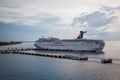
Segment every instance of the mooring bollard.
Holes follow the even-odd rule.
[[[88,57],[80,57],[80,60],[88,60]]]
[[[112,59],[110,58],[103,58],[102,60],[101,58],[101,63],[112,63]]]

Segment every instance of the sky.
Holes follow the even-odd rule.
[[[84,38],[89,39],[93,39],[112,40],[120,40],[120,0],[0,0],[0,41],[34,41],[41,37],[56,37],[62,39],[75,39],[78,35],[81,30],[87,31],[87,32],[84,36]]]

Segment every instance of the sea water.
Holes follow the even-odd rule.
[[[14,54],[0,54],[0,80],[119,80],[120,78],[120,64],[102,64],[98,61],[90,61],[92,60],[85,61],[81,61],[65,59],[52,58],[48,57],[34,56],[30,55]],[[80,56],[97,57],[97,58],[106,57],[120,60],[120,41],[106,41],[105,44],[106,44],[104,49],[103,51],[105,52],[101,53],[85,52],[69,52],[51,51],[38,51],[44,53],[49,53],[69,54]],[[7,49],[10,48],[35,48],[33,45],[33,43],[24,43],[22,44],[5,46],[1,46],[0,49],[1,50]]]

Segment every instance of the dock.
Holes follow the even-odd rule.
[[[56,54],[52,53],[51,55],[51,53],[47,53],[35,52],[30,52],[30,50],[46,50],[48,49],[43,49],[29,48],[24,49],[22,48],[19,49],[15,48],[10,48],[12,49],[8,48],[7,50],[0,50],[0,53],[3,54],[21,54],[30,55],[41,56],[55,58],[67,59],[76,60],[82,61],[86,61],[90,58],[92,57],[82,56],[77,56],[70,54]],[[114,59],[108,58],[94,58],[92,59],[97,59],[102,63],[106,64],[107,63],[112,63],[112,60]]]
[[[32,48],[22,49],[24,48],[19,49],[15,48],[15,49],[1,50],[0,49],[0,53],[4,53],[3,54],[7,53],[8,55],[8,53],[11,54],[23,54],[30,55],[43,56],[47,57],[60,58],[66,59],[79,60],[88,60],[88,57],[83,57],[82,55],[82,57],[70,55],[71,54],[53,54],[47,53],[33,52],[28,52],[26,51],[33,50],[47,50],[45,49],[38,49]]]

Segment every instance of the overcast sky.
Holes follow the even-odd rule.
[[[120,40],[120,0],[0,0],[0,41],[26,41],[33,41],[43,36],[46,37],[55,37],[63,39],[75,39],[79,33],[80,30],[86,30],[88,34],[85,34],[84,38],[93,39],[113,40]]]

